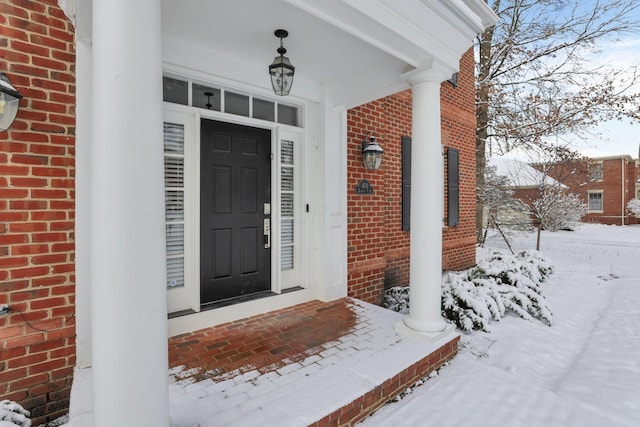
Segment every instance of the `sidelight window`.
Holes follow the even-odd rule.
[[[294,145],[293,141],[283,140],[281,144],[281,244],[281,271],[294,269],[294,171]]]
[[[164,122],[164,177],[165,199],[166,245],[167,287],[171,288],[184,286],[185,233],[184,228],[185,224],[184,205],[185,188],[184,181],[184,136],[185,132],[184,125]]]

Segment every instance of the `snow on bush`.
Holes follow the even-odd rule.
[[[631,199],[628,203],[627,208],[631,213],[632,214],[637,217],[640,218],[640,199],[634,198],[635,199]]]
[[[22,406],[15,402],[7,400],[2,400],[0,403],[0,427],[31,427],[31,422],[29,418],[30,412],[24,409]]]
[[[498,321],[510,312],[526,320],[538,319],[550,326],[553,322],[552,312],[542,293],[541,286],[553,272],[553,265],[537,251],[523,251],[514,256],[493,251],[474,268],[460,272],[448,272],[443,276],[442,313],[444,317],[452,321],[463,331],[480,330],[489,331],[489,324],[492,320]],[[409,287],[395,287],[388,290],[385,295],[383,304],[386,308],[405,313],[409,310]]]
[[[383,306],[388,309],[405,314],[409,313],[408,312],[409,306],[409,286],[397,286],[388,289],[384,295],[383,302]]]
[[[587,212],[587,206],[577,195],[573,194],[565,195],[562,189],[558,189],[554,191],[549,191],[539,199],[533,201],[534,209],[534,213],[538,218],[543,229],[551,231],[556,231],[564,229],[568,229],[572,230],[576,227]]]

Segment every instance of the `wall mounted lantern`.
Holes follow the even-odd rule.
[[[279,56],[276,56],[273,61],[269,66],[269,72],[273,89],[276,95],[285,96],[289,94],[292,85],[295,69],[288,58],[283,55],[287,52],[283,45],[283,39],[288,36],[288,32],[282,29],[278,29],[274,33],[276,37],[280,39],[280,46],[277,50]]]
[[[19,109],[19,104],[20,100],[23,96],[16,90],[10,82],[9,78],[2,72],[0,72],[0,131],[7,130],[11,125],[15,119]]]
[[[363,140],[361,145],[362,149],[363,162],[366,168],[370,170],[376,170],[380,168],[381,163],[382,159],[383,150],[378,144],[374,135],[371,132],[368,136],[368,141],[367,139]]]

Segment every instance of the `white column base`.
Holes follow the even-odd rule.
[[[431,332],[417,330],[407,325],[407,321],[411,321],[407,316],[403,321],[396,323],[395,328],[394,328],[397,333],[404,336],[410,336],[428,342],[434,342],[449,336],[452,340],[457,335],[455,325],[442,322],[443,329],[439,331]]]
[[[430,333],[438,333],[442,331],[446,328],[447,324],[441,319],[426,321],[422,319],[413,318],[410,314],[405,317],[403,322],[407,327],[411,329],[419,332]]]

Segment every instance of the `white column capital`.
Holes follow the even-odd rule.
[[[434,83],[440,83],[450,78],[452,74],[458,71],[433,59],[431,59],[412,71],[404,73],[402,77],[409,83],[412,87],[421,83],[429,82]]]

